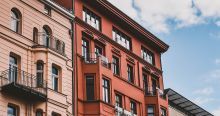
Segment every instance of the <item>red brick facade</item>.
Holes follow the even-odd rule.
[[[117,113],[130,115],[145,116],[149,113],[154,113],[155,116],[160,116],[163,108],[168,116],[168,103],[167,98],[163,94],[164,89],[161,62],[161,54],[165,52],[168,48],[168,46],[131,19],[108,2],[104,0],[75,0],[75,21],[74,25],[75,31],[74,35],[75,43],[75,63],[76,71],[75,75],[76,85],[76,112],[74,112],[80,116],[85,115],[95,115],[93,116],[102,115],[111,116]],[[152,108],[152,112],[146,112]]]

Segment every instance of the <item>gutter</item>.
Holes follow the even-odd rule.
[[[74,32],[75,34],[74,25],[74,18],[71,20],[71,37],[72,43],[71,41],[72,45],[72,49],[71,47],[72,55],[72,69],[73,67],[72,76],[72,115],[75,116],[77,116],[77,114],[75,115],[75,105],[76,107],[75,103],[76,105],[75,100],[75,66],[74,61],[75,63],[74,54],[75,53],[74,50],[75,52],[74,47],[74,43],[75,45],[74,40]],[[75,14],[74,8],[75,10],[74,6],[75,2],[74,4],[74,0],[72,0],[72,14],[70,14],[74,17],[74,12]]]

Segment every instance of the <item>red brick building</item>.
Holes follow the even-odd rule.
[[[168,116],[168,102],[167,98],[163,93],[164,89],[161,60],[161,54],[167,51],[168,45],[163,42],[156,37],[114,6],[105,0],[75,0],[74,3],[75,18],[74,29],[74,37],[75,67],[75,114],[80,116],[85,115],[94,115],[92,116],[102,115],[111,116],[124,114],[130,116],[134,115],[141,116]]]

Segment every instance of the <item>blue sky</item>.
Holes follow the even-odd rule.
[[[118,0],[108,0],[112,3],[127,14],[168,44],[170,45],[170,49],[162,56],[163,63],[164,79],[164,83],[166,88],[171,88],[177,91],[186,97],[204,108],[216,116],[220,116],[220,45],[220,0],[212,0],[210,3],[210,0],[165,0]]]

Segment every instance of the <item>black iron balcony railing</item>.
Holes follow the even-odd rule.
[[[50,49],[64,56],[66,56],[65,51],[65,43],[61,40],[53,36],[48,35],[42,32],[40,33],[37,34],[39,35],[35,38],[34,43],[35,41],[35,46],[42,46]]]
[[[100,54],[94,53],[89,53],[85,55],[84,54],[83,58],[85,62],[85,63],[94,64],[92,63],[97,63],[99,60],[101,62],[102,66],[107,68],[110,69],[111,69],[111,62],[110,64],[108,58],[107,58],[104,56]]]
[[[47,95],[47,83],[41,78],[35,78],[37,77],[24,71],[17,69],[11,68],[7,70],[2,72],[0,78],[0,83],[1,91],[3,91],[14,95],[15,96],[19,96],[19,94],[23,95],[21,96],[28,99],[30,98],[31,100],[32,98],[35,99],[45,100]]]
[[[148,96],[158,96],[164,99],[166,99],[166,94],[165,96],[164,91],[158,88],[153,89],[151,88],[153,87],[148,87],[152,89],[149,90],[145,90],[145,95]]]

